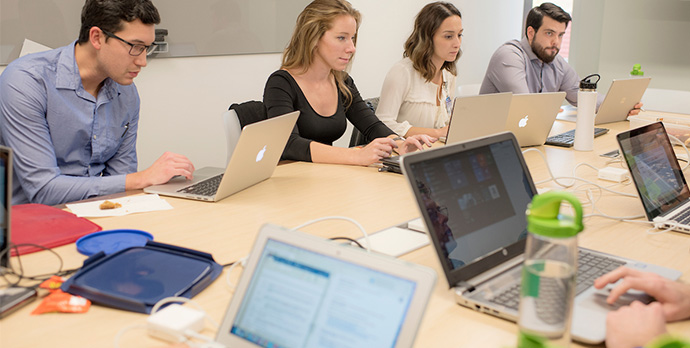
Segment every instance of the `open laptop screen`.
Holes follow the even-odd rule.
[[[9,234],[11,195],[11,159],[10,150],[4,147],[0,147],[0,267],[6,267],[9,257],[9,251],[5,252],[9,245],[10,238]]]
[[[526,224],[525,211],[535,192],[533,185],[514,136],[508,132],[501,135],[445,147],[441,149],[424,152],[404,158],[406,174],[412,185],[419,205],[449,281],[465,279],[517,255],[524,251],[524,239],[526,235]]]
[[[685,179],[677,160],[668,136],[662,123],[658,122],[618,134],[617,138],[623,155],[632,175],[645,210],[646,215],[649,220],[672,209],[690,197]]]
[[[238,312],[230,328],[230,333],[262,347],[394,347],[414,295],[416,282],[401,278],[278,241],[269,239],[265,245]]]

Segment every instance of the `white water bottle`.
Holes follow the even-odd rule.
[[[597,99],[597,94],[596,90],[600,75],[596,74],[591,74],[580,81],[580,87],[578,92],[577,111],[577,116],[574,143],[574,149],[580,151],[593,151],[595,114]],[[590,81],[594,77],[598,79],[594,82]]]

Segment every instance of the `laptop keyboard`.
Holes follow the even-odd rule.
[[[571,147],[574,145],[575,129],[569,131],[549,137],[547,139],[545,143],[547,145],[559,146],[564,147]],[[602,135],[608,133],[609,129],[605,128],[601,128],[597,127],[594,131],[594,138]]]
[[[217,191],[221,181],[223,174],[220,174],[215,176],[186,187],[179,190],[176,192],[185,193],[198,195],[205,196],[213,196]]]
[[[576,279],[576,296],[593,285],[595,279],[625,264],[625,262],[605,257],[605,256],[580,250],[578,257],[578,271]],[[518,310],[520,295],[520,284],[517,283],[505,289],[499,294],[489,301],[513,309]]]
[[[685,208],[682,212],[672,218],[672,220],[676,222],[681,225],[686,225],[690,224],[690,209]]]

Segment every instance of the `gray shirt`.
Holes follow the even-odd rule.
[[[571,104],[577,107],[577,95],[580,79],[575,71],[564,58],[559,55],[550,63],[545,63],[538,58],[531,48],[526,37],[521,40],[510,40],[497,49],[491,58],[483,81],[480,90],[480,94],[511,92],[515,94],[550,92],[566,91],[566,100]],[[603,95],[599,94],[597,109],[603,100]]]

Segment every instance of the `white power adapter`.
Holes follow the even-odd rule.
[[[172,304],[147,317],[147,329],[150,336],[171,342],[181,342],[185,340],[185,333],[189,331],[200,332],[204,327],[204,313],[195,309],[182,306],[178,304]]]
[[[626,180],[628,176],[628,171],[624,169],[620,168],[610,167],[606,167],[598,170],[598,178],[602,180],[612,181],[620,183]]]

